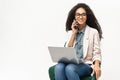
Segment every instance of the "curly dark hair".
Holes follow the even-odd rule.
[[[72,30],[71,27],[72,23],[75,18],[75,13],[77,9],[81,7],[85,9],[87,17],[86,24],[91,27],[97,29],[97,30],[99,34],[100,40],[102,37],[102,32],[101,27],[98,22],[93,12],[90,8],[89,6],[84,3],[79,3],[73,7],[70,11],[67,18],[66,25],[66,31]]]

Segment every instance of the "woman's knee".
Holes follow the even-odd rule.
[[[63,63],[58,63],[57,65],[56,63],[55,70],[60,71],[58,70],[63,70],[65,68],[65,64]]]
[[[65,72],[68,73],[75,72],[76,68],[75,70],[75,65],[71,64],[68,64],[65,69]]]

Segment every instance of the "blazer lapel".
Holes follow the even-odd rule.
[[[86,28],[83,40],[83,57],[85,58],[87,54],[88,48],[89,36],[89,29],[90,29],[88,25],[87,24]]]

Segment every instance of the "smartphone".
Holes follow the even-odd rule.
[[[74,28],[78,30],[79,29],[77,24]]]
[[[79,30],[77,21],[76,24],[74,27],[75,29]]]

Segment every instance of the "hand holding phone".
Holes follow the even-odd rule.
[[[74,28],[78,30],[79,30],[78,24],[76,20],[75,19],[75,24]]]
[[[77,21],[74,19],[72,23],[71,28],[73,32],[73,33],[77,33],[79,29]]]
[[[79,30],[78,25],[77,25],[73,27],[76,29]]]

